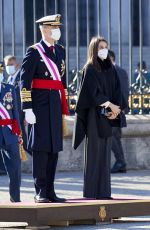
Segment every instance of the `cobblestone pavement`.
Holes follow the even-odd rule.
[[[142,170],[143,171],[130,171],[124,174],[118,174],[112,175],[112,196],[119,198],[139,198],[150,199],[150,171],[146,171]],[[63,172],[57,173],[56,182],[56,190],[58,195],[62,197],[69,198],[78,198],[82,197],[83,181],[83,176],[82,172]],[[116,229],[125,230],[123,229],[135,230],[150,229],[150,217],[132,218],[132,222],[128,223],[131,218],[124,219],[124,223],[103,224],[99,224],[95,226],[81,226],[67,227],[71,230],[84,230],[82,229],[89,230],[107,229],[118,230]],[[22,174],[21,201],[33,201],[34,194],[34,190],[32,176],[28,174]],[[0,201],[1,203],[9,201],[8,186],[8,180],[7,176],[0,176]],[[12,226],[7,223],[0,223],[1,229],[6,229],[6,226]],[[59,227],[55,230],[65,230],[65,227]],[[50,228],[53,229],[55,228]]]

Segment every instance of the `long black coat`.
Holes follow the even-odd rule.
[[[102,70],[101,72],[97,71],[91,64],[87,65],[87,66],[84,70],[79,94],[78,99],[76,111],[77,115],[76,116],[75,127],[73,141],[73,147],[76,149],[82,141],[87,133],[88,121],[88,114],[90,109],[94,107],[96,111],[98,106],[108,101],[109,101],[117,105],[121,105],[121,92],[119,80],[115,69],[110,62],[110,60],[106,60],[103,62],[99,60]],[[97,111],[95,117],[97,124],[97,126],[99,137],[104,138],[110,137],[112,134],[112,127],[113,125],[111,121],[103,115],[99,116]]]
[[[59,91],[55,90],[39,89],[31,89],[32,79],[43,79],[47,80],[52,79],[51,75],[34,45],[28,49],[28,50],[23,62],[21,70],[21,78],[22,92],[26,92],[26,97],[29,98],[24,98],[24,94],[22,94],[22,109],[32,108],[34,113],[36,117],[36,124],[31,128],[32,132],[30,136],[29,141],[31,144],[32,150],[37,151],[42,151],[51,152],[55,153],[62,150],[62,118],[61,103]],[[65,64],[65,48],[59,45],[55,45],[55,55],[50,51],[49,47],[45,44],[43,40],[41,42],[46,54],[57,66],[62,77],[62,83],[66,89]],[[30,91],[31,93],[31,99],[30,96]]]

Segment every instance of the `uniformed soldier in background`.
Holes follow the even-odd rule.
[[[125,173],[126,171],[126,161],[122,144],[121,140],[122,134],[122,128],[120,127],[113,127],[112,134],[112,150],[114,154],[115,160],[116,160],[111,170],[111,173]],[[120,82],[121,90],[122,98],[121,96],[122,103],[124,108],[123,113],[127,113],[128,111],[128,105],[129,87],[129,81],[128,76],[126,71],[115,63],[115,55],[114,51],[110,50],[109,50],[108,54],[111,60],[113,65],[114,65]]]
[[[25,118],[28,123],[33,125],[32,126],[31,132],[28,140],[33,151],[33,174],[36,194],[35,197],[35,202],[41,203],[54,202],[64,202],[65,199],[57,197],[54,188],[54,182],[55,174],[58,158],[58,152],[63,150],[62,135],[62,115],[68,114],[64,89],[66,88],[65,65],[65,51],[64,47],[54,43],[59,40],[61,35],[60,28],[61,23],[59,18],[62,17],[58,14],[56,15],[46,16],[37,21],[42,35],[42,40],[38,43],[30,47],[29,48],[23,61],[21,69],[21,79],[22,83],[21,96],[23,111],[25,111]]]
[[[3,160],[7,173],[9,177],[9,185],[10,201],[13,202],[20,202],[20,195],[21,173],[21,163],[19,151],[18,136],[20,135],[19,118],[18,113],[16,96],[14,87],[8,84],[4,83],[3,82],[3,76],[2,74],[3,70],[3,66],[1,61],[0,63],[0,153],[2,156]]]
[[[27,129],[26,130],[25,129],[25,125],[26,125],[26,129],[28,127],[27,126],[25,123],[25,120],[24,113],[21,109],[21,105],[20,90],[20,69],[19,65],[15,56],[11,55],[6,55],[8,56],[5,56],[4,60],[6,71],[8,75],[7,83],[14,86],[15,88],[16,95],[17,97],[17,101],[19,116],[21,128],[23,142],[23,146],[24,150],[30,154],[31,156],[31,152],[27,149]]]

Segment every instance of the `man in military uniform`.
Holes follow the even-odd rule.
[[[19,116],[21,128],[23,142],[23,146],[24,150],[30,154],[31,156],[31,152],[27,149],[27,136],[25,128],[24,116],[24,112],[21,110],[21,106],[20,89],[20,70],[19,65],[17,61],[15,56],[10,55],[6,55],[8,56],[5,56],[4,60],[6,71],[8,75],[7,83],[14,86],[15,88],[16,95],[17,97],[17,101]],[[27,124],[26,127],[27,129]]]
[[[0,63],[0,153],[2,156],[5,167],[8,174],[10,183],[9,184],[9,188],[10,198],[11,202],[20,202],[20,195],[21,173],[21,163],[20,158],[18,141],[18,137],[20,134],[19,120],[18,113],[16,97],[15,91],[14,87],[8,84],[3,83],[3,76],[2,74],[3,70],[3,66],[1,61]]]
[[[41,203],[54,202],[64,202],[65,199],[57,197],[54,188],[54,180],[58,157],[58,152],[63,150],[62,137],[62,115],[68,114],[65,95],[64,92],[64,88],[66,88],[65,65],[65,51],[64,47],[54,42],[59,40],[61,33],[59,28],[61,24],[60,19],[61,15],[57,14],[57,15],[46,16],[36,21],[39,25],[42,37],[42,40],[38,43],[30,47],[29,48],[23,61],[21,71],[21,79],[22,83],[21,95],[22,105],[25,112],[25,118],[28,123],[32,125],[31,131],[28,142],[30,143],[33,153],[33,174],[36,194],[35,197],[35,202]]]

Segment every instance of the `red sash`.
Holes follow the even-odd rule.
[[[49,89],[56,90],[60,90],[61,96],[62,113],[62,114],[67,115],[69,114],[68,109],[65,93],[63,85],[61,81],[55,80],[56,81],[52,80],[45,80],[37,79],[33,79],[32,82],[32,88],[43,89]]]
[[[16,120],[14,119],[0,119],[0,126],[6,126],[11,125],[12,129],[12,133],[19,136],[21,132],[20,133],[20,129]]]

